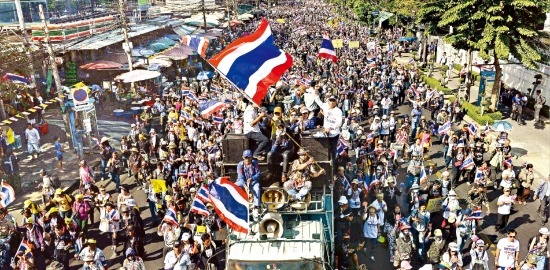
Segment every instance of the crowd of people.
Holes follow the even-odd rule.
[[[295,202],[303,201],[312,189],[312,182],[324,175],[334,176],[324,184],[332,187],[335,207],[335,265],[337,269],[356,269],[367,260],[391,261],[395,269],[542,269],[548,267],[550,231],[544,227],[528,243],[515,240],[517,233],[507,222],[515,204],[537,204],[541,212],[548,211],[550,196],[550,176],[540,185],[534,185],[533,165],[525,164],[518,170],[512,163],[511,142],[504,131],[493,142],[480,127],[461,125],[462,113],[458,101],[449,103],[441,93],[423,83],[416,64],[398,64],[395,60],[404,48],[397,40],[406,31],[401,28],[384,29],[375,34],[346,14],[324,3],[311,2],[304,6],[282,6],[271,8],[268,13],[276,44],[294,57],[293,67],[269,91],[260,107],[250,102],[218,74],[210,79],[198,81],[192,78],[181,78],[181,85],[160,93],[154,105],[138,116],[117,150],[109,137],[99,140],[101,167],[96,171],[83,160],[79,167],[80,185],[76,195],[65,193],[48,172],[42,172],[43,202],[24,201],[22,221],[13,221],[4,207],[0,213],[0,239],[5,239],[4,248],[11,249],[20,243],[12,233],[20,232],[29,251],[17,247],[15,260],[0,258],[1,269],[37,269],[50,260],[67,270],[73,257],[85,269],[106,269],[111,264],[89,232],[97,229],[110,238],[110,248],[123,257],[122,268],[144,270],[148,251],[144,249],[146,228],[157,227],[158,238],[146,241],[163,241],[163,268],[167,270],[194,269],[225,269],[224,249],[229,228],[217,215],[211,203],[206,205],[210,213],[195,212],[192,207],[195,196],[200,196],[201,188],[223,174],[222,138],[229,133],[242,134],[256,146],[243,152],[243,159],[237,166],[236,184],[248,192],[253,210],[262,207],[260,198],[264,179],[280,183]],[[333,171],[323,170],[299,143],[302,134],[314,132],[328,138]],[[489,225],[482,221],[490,212],[499,214],[495,230],[505,235],[498,242],[493,265],[489,265],[488,243],[476,233]],[[335,62],[317,57],[324,31],[333,39],[343,39],[345,46],[337,51],[339,60]],[[242,35],[255,31],[257,18],[245,24],[224,31],[218,42],[222,48]],[[434,177],[437,169],[425,165],[425,157],[433,154],[432,141],[442,142],[445,163],[440,176]],[[226,102],[225,109],[203,118],[199,110],[201,102],[214,99]],[[498,194],[497,209],[490,211],[487,192]],[[376,258],[375,251],[380,245],[389,249],[389,258]],[[125,173],[135,184],[135,191],[120,182]],[[459,196],[455,188],[463,183],[470,187],[468,192]],[[140,207],[148,207],[151,219],[144,221]],[[115,184],[115,190],[110,193],[103,181],[109,179]],[[137,201],[133,194],[144,191],[147,201]],[[56,147],[60,171],[62,167],[62,148]],[[528,245],[529,255],[520,254],[520,245]],[[359,41],[359,48],[349,48],[348,41]],[[268,166],[265,175],[258,164],[265,162]],[[441,201],[440,208],[433,208],[432,200]],[[459,198],[466,198],[466,204],[460,202]]]

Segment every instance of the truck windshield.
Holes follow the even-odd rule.
[[[257,262],[243,261],[239,261],[231,260],[227,266],[227,269],[234,270],[296,270],[322,270],[322,262],[306,261],[307,260],[301,261],[273,262]]]

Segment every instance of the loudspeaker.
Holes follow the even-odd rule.
[[[244,134],[228,134],[222,141],[222,145],[224,152],[223,162],[226,164],[236,164],[243,160],[242,155],[245,150],[249,149],[249,141]]]
[[[331,159],[329,139],[325,137],[320,138],[308,137],[302,137],[301,142],[301,146],[308,150],[308,154],[313,157],[317,161],[330,161]]]
[[[273,239],[277,239],[282,237],[283,231],[284,230],[283,225],[283,220],[280,214],[276,213],[268,212],[263,218],[259,225],[259,233],[262,235],[266,235],[267,238]]]
[[[268,211],[276,211],[284,206],[285,203],[288,202],[288,195],[286,191],[282,188],[278,187],[269,187],[268,189],[264,191],[261,197],[261,202],[267,205]]]

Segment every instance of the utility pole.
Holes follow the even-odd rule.
[[[200,1],[202,2],[202,12],[203,16],[204,30],[205,34],[207,32],[207,28],[206,13],[205,4],[205,0]]]
[[[47,25],[46,19],[42,5],[39,5],[39,14],[43,24],[44,38],[45,45],[46,45],[49,56],[49,60],[53,75],[55,83],[58,96],[63,96],[61,81],[55,60],[55,54],[50,42],[49,29]]]
[[[34,61],[30,51],[30,45],[26,30],[25,23],[20,0],[15,0],[15,5],[20,28],[24,43],[25,51],[26,55],[28,59],[31,76],[31,82],[33,87],[37,87],[36,79],[35,76]]]
[[[128,61],[129,71],[133,71],[132,61],[131,50],[132,52],[132,47],[129,41],[127,20],[125,10],[125,4],[124,0],[119,0],[119,12],[121,17],[122,29],[124,36],[125,44],[123,47],[127,55]]]

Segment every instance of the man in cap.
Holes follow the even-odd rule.
[[[306,197],[310,190],[312,186],[311,179],[319,176],[324,173],[325,173],[324,169],[317,170],[315,160],[307,155],[307,151],[303,148],[299,148],[298,153],[299,158],[294,161],[291,166],[290,173],[288,181],[284,182],[283,187],[291,197],[298,200],[302,200]]]
[[[332,157],[333,166],[337,156],[337,144],[339,140],[341,131],[340,129],[343,123],[343,114],[341,109],[337,107],[337,100],[335,96],[330,96],[327,103],[324,103],[321,107],[323,115],[323,129],[325,133],[329,139],[329,145]]]
[[[244,124],[243,131],[247,139],[252,140],[256,142],[257,148],[255,149],[253,157],[261,161],[265,158],[262,156],[266,153],[269,146],[269,139],[265,136],[261,132],[259,123],[267,116],[265,112],[259,114],[255,111],[257,106],[244,99],[242,103],[248,104],[245,109],[243,116],[243,120]]]
[[[487,253],[488,253],[486,249],[485,248],[485,242],[481,239],[476,240],[478,241],[473,241],[471,249],[469,253],[472,259],[471,265],[471,269],[473,270],[480,269],[490,269],[488,265],[489,261]]]
[[[137,142],[138,138],[138,136],[140,133],[140,132],[136,124],[134,123],[131,124],[131,129],[129,133],[128,137],[133,143]]]
[[[354,247],[350,240],[350,234],[346,231],[343,236],[343,241],[336,247],[335,258],[335,269],[351,269],[352,265],[357,269],[360,269],[359,266],[357,251],[361,249],[362,245],[357,246],[359,247]]]
[[[91,238],[86,241],[86,243],[88,246],[83,248],[80,252],[78,256],[80,259],[88,262],[92,262],[97,265],[99,265],[103,267],[107,266],[107,262],[105,258],[105,256],[102,250],[96,247],[96,240],[92,238]]]
[[[57,188],[55,192],[55,196],[53,200],[52,201],[58,209],[60,214],[61,218],[70,217],[72,214],[71,207],[72,199],[67,194],[63,194],[63,190],[61,188]]]
[[[446,241],[443,237],[442,231],[440,229],[436,229],[435,231],[434,229],[434,237],[433,239],[430,243],[430,245],[427,252],[427,257],[428,263],[434,264],[438,264],[440,261],[441,255],[443,254],[446,243]]]
[[[347,195],[349,203],[353,213],[356,217],[360,215],[361,207],[362,202],[365,201],[366,197],[365,198],[365,193],[362,186],[360,188],[360,183],[358,179],[354,179],[351,183],[351,187],[348,191]]]
[[[268,180],[274,172],[273,166],[276,158],[282,158],[282,164],[283,174],[286,174],[288,171],[288,164],[294,147],[294,143],[290,139],[287,134],[285,125],[283,121],[279,121],[275,133],[272,137],[272,144],[271,151],[267,155],[268,173]]]
[[[191,259],[187,251],[183,251],[183,244],[178,240],[173,242],[173,250],[167,253],[164,259],[164,270],[182,270],[187,269],[188,266],[191,265]]]
[[[350,222],[352,221],[353,217],[352,211],[348,204],[348,200],[347,200],[346,196],[341,196],[337,202],[338,206],[335,217],[335,221],[336,235],[337,242],[341,241],[345,232],[349,230],[350,226]]]
[[[248,195],[253,194],[254,202],[254,206],[259,208],[260,204],[260,186],[259,182],[260,172],[259,166],[257,161],[252,159],[252,150],[245,150],[243,153],[243,161],[240,161],[237,166],[237,180],[235,183],[236,185],[241,187],[248,192]],[[250,188],[252,189],[250,192]]]
[[[300,117],[296,119],[296,122],[292,123],[291,124],[291,131],[295,133],[296,134],[300,134],[307,130],[314,129],[315,127],[316,121],[316,117],[312,114],[310,114],[310,112],[306,107],[302,107],[299,112],[300,113]]]

